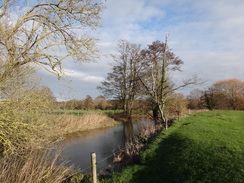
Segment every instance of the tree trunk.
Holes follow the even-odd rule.
[[[159,107],[160,116],[163,124],[164,123],[165,124],[165,128],[167,131],[168,127],[168,122],[166,116],[164,112],[164,105],[165,104],[159,105],[158,109]]]
[[[156,121],[160,120],[159,119],[159,114],[158,116],[159,112],[159,109],[157,105],[155,104],[152,105],[153,119]]]

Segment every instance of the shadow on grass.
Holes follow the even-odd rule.
[[[150,149],[146,150],[141,156],[141,161],[142,165],[136,165],[125,169],[122,173],[117,176],[114,176],[112,182],[144,183],[181,183],[186,182],[193,183],[197,182],[212,183],[243,183],[243,156],[242,152],[235,152],[235,150],[229,150],[227,147],[214,144],[199,144],[190,139],[187,139],[175,132],[163,140],[164,136],[160,135],[157,140],[159,142],[153,144]]]

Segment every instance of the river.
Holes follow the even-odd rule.
[[[155,124],[151,120],[143,119],[134,121],[121,124],[114,127],[98,129],[80,133],[73,135],[58,143],[57,146],[58,148],[62,148],[61,156],[68,161],[67,165],[73,165],[75,169],[79,168],[83,173],[89,173],[90,171],[91,160],[90,157],[91,152],[95,152],[97,157],[97,162],[98,172],[103,169],[110,165],[111,165],[113,170],[116,170],[116,166],[113,165],[113,151],[118,151],[119,147],[123,147],[125,142],[131,135],[136,134],[141,130],[146,127]]]

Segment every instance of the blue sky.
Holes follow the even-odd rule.
[[[82,99],[89,95],[95,97],[102,94],[96,88],[105,77],[111,68],[109,64],[112,60],[110,54],[115,53],[118,40],[125,39],[133,43],[138,43],[145,47],[154,41],[158,40],[163,41],[165,34],[170,32],[169,45],[173,52],[183,60],[184,64],[182,68],[183,72],[178,72],[173,74],[174,81],[179,84],[183,79],[188,78],[196,73],[200,79],[207,80],[206,84],[196,87],[202,89],[206,88],[215,82],[219,80],[235,78],[244,80],[244,1],[240,0],[203,0],[199,1],[191,0],[108,0],[104,1],[106,8],[103,13],[101,22],[104,26],[100,27],[94,35],[99,39],[98,43],[98,47],[102,56],[96,63],[85,63],[81,65],[76,65],[71,60],[67,60],[64,64],[66,71],[66,81],[59,81],[54,77],[44,71],[39,72],[43,78],[43,84],[51,88],[56,97],[60,99],[71,99],[73,98]],[[178,91],[187,95],[192,88],[188,88],[184,90]]]

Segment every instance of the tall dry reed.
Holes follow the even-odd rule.
[[[42,151],[31,151],[27,153],[26,152],[20,156],[15,154],[13,155],[7,155],[3,158],[0,159],[0,182],[3,183],[56,183],[60,183],[66,179],[66,175],[71,171],[71,168],[63,165],[65,164],[57,165],[60,155],[60,153],[57,153],[53,156],[50,151]]]
[[[67,134],[76,132],[89,130],[98,128],[102,128],[106,127],[113,126],[118,123],[115,122],[115,121],[104,114],[100,114],[92,113],[90,114],[84,114],[80,116],[70,115],[63,115],[58,118],[58,122],[55,124],[54,129],[57,133],[60,133]]]

